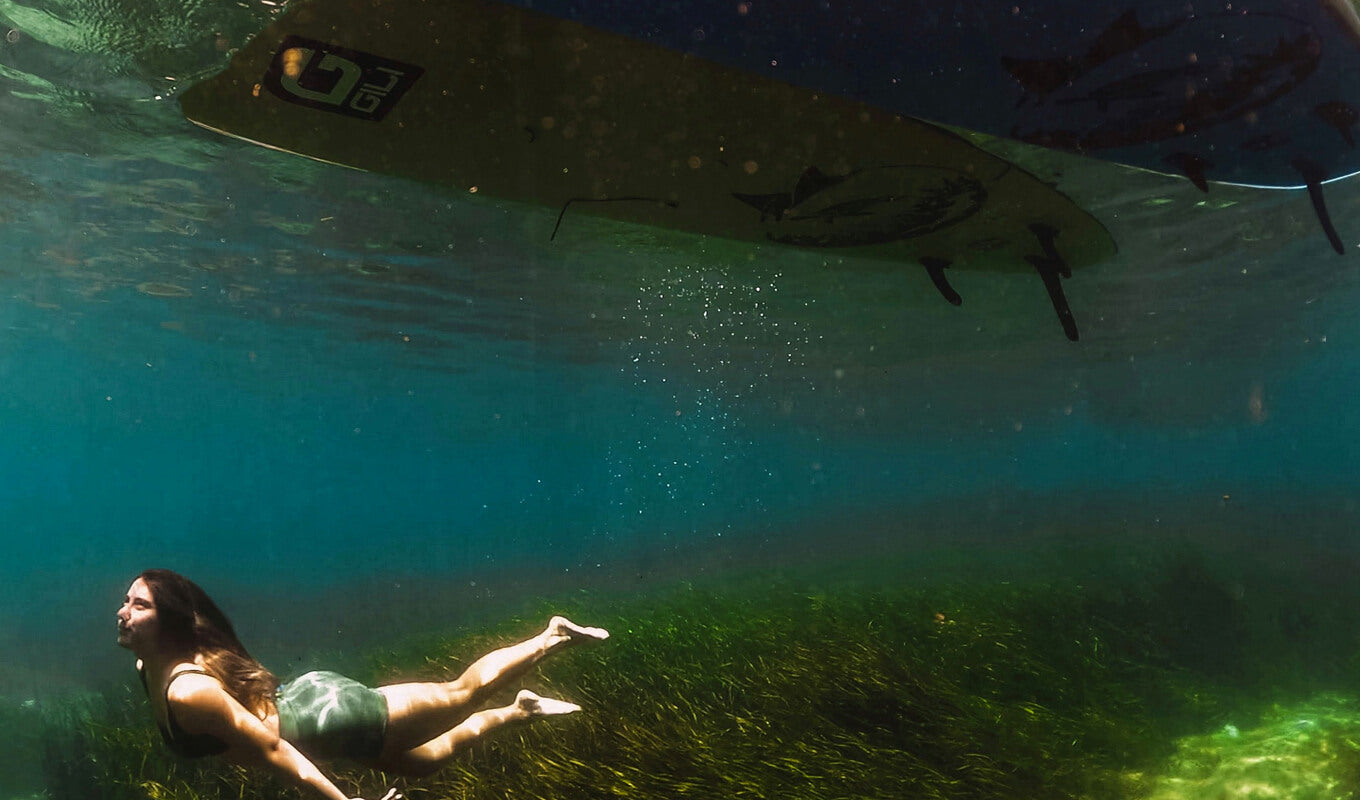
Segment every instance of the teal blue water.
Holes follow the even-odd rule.
[[[826,261],[821,255],[580,219],[551,241],[534,237],[557,210],[519,207],[259,149],[196,129],[177,113],[175,88],[223,68],[227,53],[276,13],[273,4],[1,2],[0,12],[10,35],[0,49],[0,417],[0,647],[24,658],[0,662],[0,697],[9,703],[104,685],[126,674],[125,655],[114,648],[113,614],[130,578],[146,566],[172,566],[210,587],[267,654],[304,632],[315,649],[346,647],[434,625],[420,601],[442,586],[486,612],[520,594],[600,587],[644,593],[651,584],[767,564],[950,550],[953,564],[1034,566],[1058,542],[1100,561],[1164,535],[1230,549],[1246,564],[1353,559],[1360,461],[1360,255],[1333,255],[1303,194],[1214,187],[1208,199],[1184,181],[993,142],[993,147],[1065,190],[1112,231],[1121,253],[1064,283],[1083,332],[1079,344],[1064,340],[1037,277],[966,272],[953,278],[965,305],[943,304],[923,272]],[[1328,186],[1328,203],[1348,245],[1360,244],[1360,181]]]

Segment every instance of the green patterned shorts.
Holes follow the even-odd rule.
[[[375,690],[334,672],[313,671],[281,684],[276,697],[281,737],[312,758],[347,758],[363,760],[376,758],[382,749],[388,718],[386,698]]]

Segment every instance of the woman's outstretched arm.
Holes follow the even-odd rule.
[[[352,800],[303,754],[279,736],[223,689],[220,683],[209,676],[188,675],[175,681],[168,696],[178,723],[186,732],[213,735],[228,744],[227,759],[242,766],[255,768],[266,767],[288,782],[301,788],[311,790],[327,800]],[[387,800],[391,800],[395,792],[389,792]]]

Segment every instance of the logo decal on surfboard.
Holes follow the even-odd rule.
[[[424,68],[298,36],[288,36],[279,45],[262,81],[263,85],[280,100],[365,120],[381,121],[424,72]]]

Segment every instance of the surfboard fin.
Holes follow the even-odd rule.
[[[1334,101],[1317,106],[1314,110],[1314,114],[1324,122],[1336,129],[1351,148],[1355,148],[1356,144],[1353,129],[1360,117],[1360,112],[1350,105],[1340,101]]]
[[[947,302],[955,306],[961,305],[963,299],[950,284],[944,274],[944,269],[948,268],[952,262],[947,259],[925,256],[918,260],[924,266],[934,285]]]
[[[1029,229],[1034,233],[1044,251],[1042,256],[1027,255],[1026,259],[1039,273],[1067,338],[1072,341],[1078,341],[1079,333],[1069,305],[1061,286],[1061,277],[1071,278],[1071,270],[1056,249],[1055,240],[1059,232],[1055,227],[1041,223],[1030,224]]]
[[[1189,153],[1175,153],[1165,158],[1164,162],[1178,170],[1198,188],[1205,193],[1209,192],[1206,176],[1206,170],[1213,165],[1203,158]]]
[[[1310,160],[1301,158],[1293,160],[1292,165],[1297,169],[1304,180],[1314,209],[1319,221],[1333,248],[1339,254],[1344,254],[1344,247],[1327,211],[1321,185],[1325,177],[1325,173],[1322,168]]]

